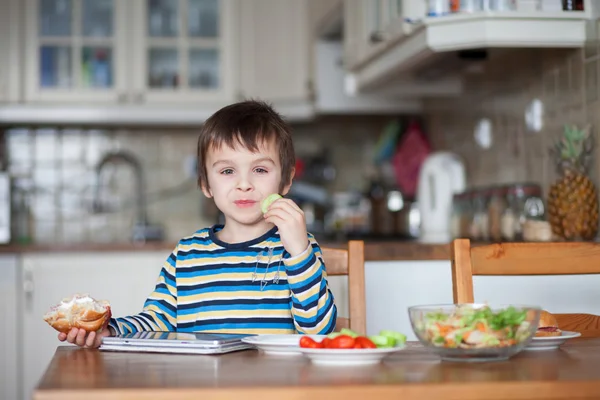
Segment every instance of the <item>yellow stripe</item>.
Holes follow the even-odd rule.
[[[197,243],[194,243],[190,244],[180,244],[179,246],[179,250],[183,251],[198,250],[214,250],[219,249],[222,247],[212,243],[205,244]]]
[[[247,263],[256,264],[257,260],[256,255],[250,255],[246,256],[233,256],[213,258],[204,258],[200,257],[183,260],[179,260],[177,265],[178,267],[195,266],[209,265],[222,264],[226,265],[229,264],[238,264],[243,262]],[[279,258],[271,258],[271,269],[274,265],[276,267],[279,262]],[[268,263],[268,257],[264,256],[259,258],[259,263]],[[281,266],[282,271],[285,267],[282,261]]]
[[[206,276],[182,277],[178,277],[178,285],[182,286],[187,284],[192,285],[209,282],[217,282],[227,280],[239,281],[242,280],[252,280],[252,273],[247,272],[245,273],[220,273]],[[266,281],[267,284],[272,283],[277,271],[276,270],[270,270],[265,277],[264,272],[261,274],[257,274],[255,284],[259,286],[259,281]],[[279,273],[280,279],[286,280],[288,275],[284,272],[282,266]]]
[[[315,284],[312,288],[300,294],[295,296],[300,302],[304,302],[305,301],[309,298],[313,296],[318,294],[320,290],[320,286]]]
[[[234,299],[247,298],[253,299],[272,298],[285,298],[289,297],[289,290],[282,289],[280,290],[249,291],[229,292],[215,292],[205,293],[187,296],[182,296],[178,298],[179,304],[187,304],[210,300],[221,299],[229,299],[236,298]]]
[[[154,305],[152,305],[142,310],[147,313],[151,316],[155,323],[157,325],[161,328],[160,330],[166,331],[170,330],[168,328],[161,319],[157,317],[157,314],[163,315],[169,322],[171,324],[175,326],[177,321],[169,315],[165,313]]]
[[[167,302],[169,304],[174,307],[176,307],[176,303],[174,303],[174,299],[173,296],[164,293],[158,292],[154,292],[147,298],[150,300],[163,300]]]
[[[193,322],[198,320],[232,318],[268,317],[274,317],[291,318],[291,313],[289,309],[283,310],[271,310],[259,309],[257,310],[223,310],[202,312],[202,311],[197,314],[181,315],[178,318],[178,323],[187,322]]]
[[[260,329],[255,329],[242,328],[238,329],[219,329],[207,331],[206,332],[218,333],[222,333],[253,334],[297,334],[296,330],[288,329],[270,329],[266,328]]]

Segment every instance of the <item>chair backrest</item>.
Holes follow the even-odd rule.
[[[338,317],[336,323],[336,332],[343,328],[348,328],[361,334],[366,334],[366,311],[365,288],[364,259],[364,241],[349,241],[347,249],[341,248],[321,248],[328,276],[337,276],[348,275],[348,290],[349,318]]]
[[[477,275],[559,275],[600,274],[600,244],[580,242],[538,243],[503,243],[475,246],[471,247],[469,239],[455,239],[451,246],[452,281],[454,303],[474,303],[473,281],[472,276]],[[600,316],[588,314],[553,314],[557,319],[560,329],[580,332],[585,337],[600,337]]]

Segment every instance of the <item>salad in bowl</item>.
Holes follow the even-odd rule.
[[[512,305],[495,307],[484,304],[455,304],[447,305],[414,306],[409,308],[409,315],[412,327],[417,337],[422,344],[433,349],[443,360],[456,361],[490,361],[505,360],[519,352],[529,343],[536,331],[540,316],[540,307]]]

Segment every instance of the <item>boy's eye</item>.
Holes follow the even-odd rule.
[[[260,173],[267,173],[268,171],[266,169],[259,167],[255,169],[255,172]]]
[[[220,173],[226,175],[232,174],[233,173],[233,169],[225,169],[220,172]]]

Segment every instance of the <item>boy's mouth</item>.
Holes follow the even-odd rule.
[[[253,200],[237,200],[233,202],[239,207],[246,208],[248,208],[254,206],[257,202]]]

